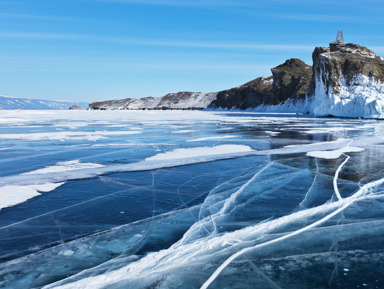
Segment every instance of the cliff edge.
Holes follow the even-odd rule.
[[[244,109],[255,108],[261,106],[268,106],[281,104],[288,100],[295,102],[298,98],[304,100],[306,91],[310,83],[312,75],[312,68],[299,59],[293,58],[288,60],[284,63],[271,69],[272,76],[268,77],[260,77],[241,86],[219,92],[216,98],[208,107],[212,109],[219,108],[232,109],[230,108]]]
[[[310,85],[306,94],[306,108],[307,112],[315,116],[357,117],[368,118],[384,118],[384,58],[378,56],[372,51],[365,47],[356,44],[348,43],[331,43],[329,47],[316,47],[312,55],[313,61],[313,73]]]

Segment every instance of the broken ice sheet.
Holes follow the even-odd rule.
[[[0,210],[0,288],[149,288],[233,288],[234,284],[239,288],[285,288],[291,286],[310,288],[355,288],[362,285],[383,287],[383,177],[384,170],[383,145],[383,123],[374,121],[352,120],[323,119],[315,119],[276,114],[161,111],[157,112],[123,111],[57,113],[5,111],[0,123],[0,150],[1,187],[17,186],[22,189],[35,188],[39,194]],[[44,137],[53,132],[66,139]],[[49,192],[43,188],[44,184],[55,184]],[[8,192],[18,197],[23,196],[14,189]],[[34,139],[24,137],[31,132]],[[9,137],[19,133],[17,140]],[[316,157],[308,156],[316,152]]]

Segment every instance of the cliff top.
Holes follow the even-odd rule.
[[[357,45],[359,44],[349,43],[340,43],[332,42],[334,43],[330,43],[330,52],[335,52],[339,51],[343,53],[347,53],[358,54],[371,58],[375,58],[378,57],[373,51],[363,46]]]

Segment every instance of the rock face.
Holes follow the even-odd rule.
[[[278,104],[287,100],[288,99],[304,99],[307,90],[311,80],[312,75],[312,71],[311,67],[299,59],[292,58],[288,60],[283,64],[271,69],[273,76],[273,104]]]
[[[209,106],[209,108],[227,108],[225,109],[235,108],[242,109],[253,108],[264,105],[277,105],[283,103],[289,99],[294,101],[298,99],[304,99],[306,91],[311,80],[312,74],[312,68],[299,59],[292,58],[286,61],[285,63],[271,69],[273,75],[269,77],[260,77],[239,87],[234,88],[222,91],[217,94],[217,98]]]
[[[205,93],[185,92],[171,93],[159,98],[147,97],[138,99],[134,98],[130,98],[119,100],[112,100],[100,102],[94,102],[89,105],[89,109],[108,110],[129,110],[152,109],[203,109],[207,108],[214,109],[220,108],[229,109],[233,108],[244,109],[253,108],[265,105],[274,105],[279,104],[289,99],[304,99],[305,93],[311,79],[312,71],[311,66],[307,65],[299,59],[289,59],[283,64],[271,69],[273,76],[267,77],[259,77],[241,86],[215,93]]]
[[[329,47],[316,47],[312,55],[313,61],[313,74],[311,82],[306,95],[307,111],[315,116],[361,117],[366,118],[384,118],[384,59],[378,56],[372,51],[365,47],[350,43],[331,43]]]
[[[226,90],[218,92],[217,97],[208,107],[213,109],[216,108],[222,108],[226,109],[237,108],[242,109],[253,108],[265,104],[272,104],[273,102],[272,85],[273,81],[272,77],[260,77],[256,79],[245,84],[241,86]]]
[[[91,103],[89,109],[202,109],[206,108],[215,109],[221,108],[254,109],[260,111],[289,112],[306,112],[315,116],[359,117],[368,118],[384,118],[384,59],[365,47],[350,43],[331,43],[329,47],[316,47],[312,55],[313,61],[312,68],[299,59],[289,59],[285,63],[271,69],[273,75],[269,77],[260,77],[241,86],[215,93],[203,93],[185,92],[171,93],[159,98],[149,97],[138,99],[131,98],[125,99]]]
[[[95,110],[143,110],[147,109],[151,110],[174,109],[178,110],[189,109],[194,109],[198,110],[206,108],[216,97],[216,93],[185,92],[180,92],[176,93],[170,93],[162,97],[147,97],[136,99],[138,98],[130,98],[119,100],[112,100],[100,102],[95,102],[90,104],[88,108]]]

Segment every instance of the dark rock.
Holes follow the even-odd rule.
[[[256,79],[241,86],[219,92],[216,99],[210,104],[208,108],[224,108],[229,109],[234,107],[240,109],[254,108],[263,105],[277,105],[289,99],[297,100],[298,99],[305,99],[305,94],[311,80],[312,74],[312,68],[299,59],[289,59],[283,64],[271,69],[273,76],[267,77],[261,77]]]
[[[316,47],[312,55],[313,64],[312,68],[313,72],[311,81],[307,91],[307,95],[313,95],[315,92],[316,83],[315,79],[317,79],[313,76],[317,75],[320,75],[320,65],[315,65],[319,63],[319,56],[324,53],[329,52],[330,52],[330,48],[328,47]]]
[[[271,69],[273,76],[273,87],[272,91],[273,95],[273,104],[275,105],[283,102],[291,98],[304,99],[305,95],[312,77],[312,71],[311,67],[299,59],[293,58],[288,60],[283,64]]]
[[[271,75],[270,77],[260,77],[245,84],[241,86],[219,92],[216,99],[207,108],[224,108],[229,109],[235,107],[241,109],[254,108],[261,105],[266,104],[273,104],[272,85],[273,80]]]

